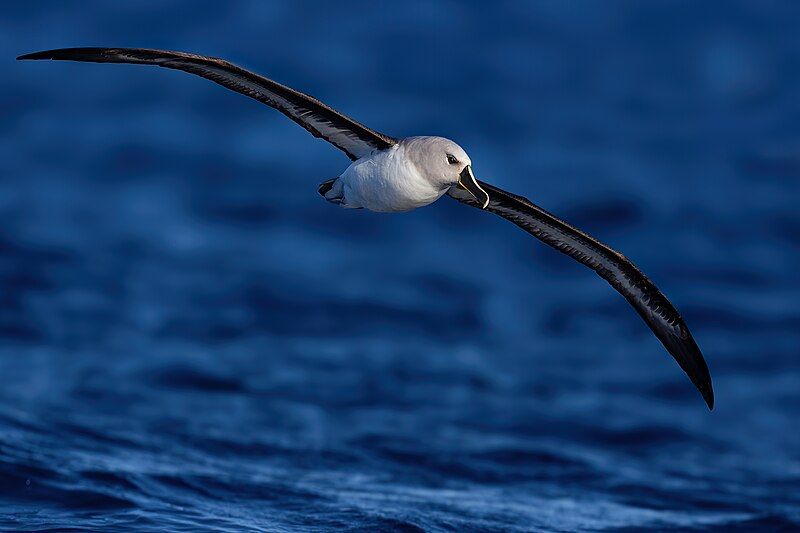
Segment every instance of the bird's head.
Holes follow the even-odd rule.
[[[417,167],[418,171],[427,179],[442,190],[456,186],[464,189],[472,195],[481,208],[486,208],[489,202],[489,196],[476,179],[472,171],[471,160],[465,151],[456,143],[446,138],[428,136],[430,137],[413,137],[402,140],[407,153]]]

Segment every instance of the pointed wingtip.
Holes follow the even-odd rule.
[[[703,357],[697,349],[697,358],[695,362],[700,367],[699,372],[687,373],[694,384],[702,396],[710,411],[713,411],[715,402],[713,387],[710,373]]]
[[[713,411],[715,403],[715,398],[711,378],[706,366],[699,375],[695,373],[689,374],[690,379],[702,396],[710,411]]]
[[[89,48],[60,48],[29,53],[21,55],[16,58],[18,60],[81,60],[81,56],[88,53],[92,53],[94,54],[103,49]]]
[[[52,59],[52,51],[41,51],[39,52],[34,52],[21,55],[16,58],[16,60],[29,60]]]
[[[679,323],[678,334],[655,327],[649,321],[648,324],[670,354],[689,378],[702,397],[709,409],[713,410],[715,402],[712,378],[706,362],[697,344],[683,321],[678,317]]]
[[[703,397],[710,411],[713,411],[714,407],[714,402],[715,402],[713,389],[711,387],[710,382],[707,390],[702,392]]]
[[[710,411],[713,411],[715,402],[713,387],[711,377],[704,360],[702,358],[697,362],[703,362],[702,370],[693,372],[687,372],[692,382],[700,393]]]

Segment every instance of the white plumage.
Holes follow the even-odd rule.
[[[428,136],[406,138],[386,150],[376,150],[367,156],[353,162],[332,185],[331,189],[323,194],[327,200],[348,208],[364,208],[379,212],[400,212],[412,210],[432,203],[459,182],[460,174],[471,162],[464,150],[454,142],[441,137]],[[448,157],[455,159],[458,163],[449,163]]]

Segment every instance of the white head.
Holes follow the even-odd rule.
[[[472,173],[471,160],[464,150],[456,143],[443,137],[427,136],[405,138],[401,140],[407,156],[415,165],[422,176],[435,185],[441,190],[456,186],[466,189],[472,195],[482,208],[487,207],[489,200],[488,195],[479,184]]]

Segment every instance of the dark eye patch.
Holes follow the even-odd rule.
[[[459,162],[456,157],[451,154],[447,154],[447,159],[448,163],[452,165],[456,164],[460,163]]]

